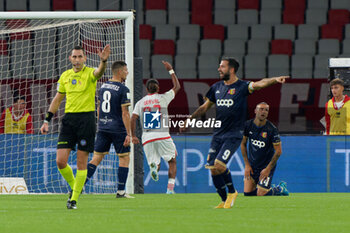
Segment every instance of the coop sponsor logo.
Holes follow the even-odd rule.
[[[233,105],[234,103],[235,102],[231,99],[219,99],[216,101],[216,105],[219,106],[224,106],[229,107]]]
[[[0,178],[0,194],[29,194],[27,186],[23,178]]]
[[[257,140],[251,139],[251,142],[253,145],[258,147],[261,148],[265,147],[265,142]]]

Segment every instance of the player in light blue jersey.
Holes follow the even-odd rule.
[[[129,169],[130,139],[130,116],[128,108],[130,104],[129,89],[124,84],[128,74],[127,64],[122,61],[117,61],[112,64],[112,69],[113,77],[102,85],[99,91],[98,124],[98,130],[94,150],[94,154],[92,159],[88,164],[88,173],[86,182],[92,177],[95,172],[97,167],[103,159],[105,155],[109,153],[111,144],[113,143],[116,153],[119,157],[118,179],[117,192],[116,197],[119,198],[124,197],[133,198],[124,191]]]
[[[206,101],[191,115],[190,119],[199,117],[206,113],[214,104],[216,107],[216,120],[221,121],[221,128],[215,128],[207,160],[206,168],[210,169],[214,185],[222,201],[216,208],[231,208],[233,205],[238,194],[234,187],[230,170],[225,166],[229,161],[241,143],[243,127],[247,116],[247,98],[253,91],[261,89],[277,83],[284,83],[288,76],[284,76],[269,78],[265,78],[256,82],[243,81],[238,78],[236,74],[239,67],[238,61],[233,58],[221,58],[221,61],[218,70],[221,81],[212,85],[206,95]]]
[[[286,188],[286,183],[282,181],[278,186],[271,188],[271,184],[274,173],[276,167],[277,161],[282,153],[282,149],[280,137],[277,128],[269,121],[267,119],[269,111],[269,105],[264,102],[257,104],[255,111],[256,117],[246,122],[244,128],[244,135],[241,144],[241,151],[245,164],[244,187],[244,196],[252,196],[289,195],[288,191]],[[247,150],[247,143],[249,140],[249,150]]]

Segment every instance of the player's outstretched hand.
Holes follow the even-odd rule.
[[[101,49],[98,53],[99,57],[100,57],[101,61],[103,61],[107,60],[110,54],[110,46],[108,43],[101,52]]]
[[[136,136],[132,136],[132,143],[135,144],[139,144],[140,143],[139,140]]]
[[[172,70],[173,69],[172,65],[168,62],[166,61],[162,61],[162,62],[164,66],[167,70],[168,71]]]
[[[40,129],[41,134],[47,134],[48,132],[48,123],[43,123],[43,124]]]
[[[290,78],[290,76],[279,76],[281,77],[276,77],[276,81],[279,83],[285,83],[286,79]]]
[[[130,144],[130,137],[128,134],[125,138],[123,145],[124,147],[128,147]]]

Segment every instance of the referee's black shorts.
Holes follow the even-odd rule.
[[[85,151],[92,153],[94,149],[94,144],[96,129],[95,112],[85,112],[83,113],[66,113],[63,118],[61,124],[57,147],[58,149],[67,148],[75,149],[76,144],[78,144],[78,150]]]

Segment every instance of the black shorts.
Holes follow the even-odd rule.
[[[129,154],[130,152],[130,146],[124,147],[123,142],[124,144],[125,137],[127,136],[126,132],[124,133],[113,133],[101,131],[99,131],[96,138],[94,152],[98,154],[107,154],[109,153],[111,144],[113,143],[115,151],[115,153],[119,156],[124,156]]]
[[[96,129],[95,112],[86,112],[84,113],[69,113],[65,114],[62,120],[61,125],[58,141],[57,148],[59,149],[66,148],[70,148],[74,150],[78,143],[78,150],[90,152],[93,152]]]
[[[226,166],[227,164],[230,160],[239,147],[242,139],[240,138],[227,138],[223,139],[215,137],[213,137],[211,143],[207,159],[207,164],[204,166],[208,169],[214,168],[213,167],[216,161],[217,161]]]
[[[260,174],[263,169],[261,168],[253,168],[253,174],[251,174],[252,177],[257,185],[261,188],[267,190],[271,188],[271,185],[273,177],[276,167],[275,165],[275,167],[271,169],[269,176],[264,180],[259,181]]]

